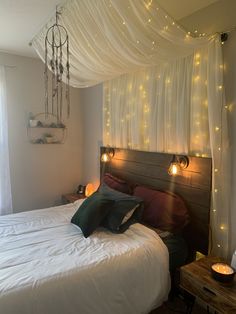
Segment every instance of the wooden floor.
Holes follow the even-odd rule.
[[[150,314],[163,314],[182,313],[187,313],[187,306],[185,302],[179,298],[177,297],[174,298],[174,299],[165,303],[159,308],[151,312]],[[207,314],[207,310],[202,307],[195,302],[194,306],[193,307],[192,314]]]

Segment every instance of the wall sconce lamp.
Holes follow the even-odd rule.
[[[189,160],[187,156],[183,156],[173,155],[173,157],[168,170],[168,174],[172,176],[174,176],[178,175],[180,171],[187,168],[189,164]]]
[[[107,147],[106,146],[105,151],[106,152],[102,153],[101,158],[101,162],[105,162],[104,163],[111,161],[111,160],[114,156],[115,155],[115,151],[114,148],[108,147]]]

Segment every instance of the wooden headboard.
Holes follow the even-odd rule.
[[[115,148],[115,154],[111,161],[106,163],[101,163],[101,178],[104,173],[108,172],[129,182],[142,185],[164,191],[171,191],[182,197],[188,207],[191,220],[189,225],[185,228],[184,233],[189,246],[190,250],[194,251],[198,251],[204,254],[208,254],[209,238],[209,228],[211,192],[212,162],[211,158],[205,158],[189,156],[189,165],[186,170],[182,170],[182,174],[175,177],[168,175],[168,169],[173,156],[172,154],[149,152]],[[105,151],[105,147],[101,147],[101,154]]]

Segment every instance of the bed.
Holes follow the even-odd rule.
[[[72,204],[10,215],[0,217],[0,313],[7,314],[54,314],[90,314],[94,313],[109,314],[135,314],[148,313],[153,309],[159,306],[167,299],[171,284],[169,269],[169,258],[175,259],[175,248],[171,251],[172,244],[176,242],[176,237],[166,236],[166,232],[158,232],[140,223],[133,224],[123,234],[115,234],[100,226],[90,237],[85,238],[79,228],[71,223],[71,218],[84,201],[80,200]],[[131,181],[134,174],[127,165],[127,161],[130,151],[117,149],[113,162],[106,166],[111,173],[117,174]],[[194,249],[201,248],[202,244],[206,250],[206,240],[201,237],[204,233],[199,233],[201,240],[198,247],[194,241]],[[151,175],[142,176],[141,182],[153,182],[153,170]],[[140,177],[140,171],[136,168],[134,182]],[[151,158],[153,166],[153,154],[143,153]],[[202,209],[201,215],[197,215],[197,219],[204,217]],[[140,152],[134,156],[137,163]],[[158,155],[157,160],[163,159],[163,155]],[[101,175],[104,171],[104,165],[101,165]],[[157,189],[157,185],[149,184]],[[133,162],[129,161],[129,165],[133,165]],[[190,235],[190,228],[186,233]],[[205,232],[205,223],[202,228]],[[191,206],[193,213],[195,207]]]
[[[152,309],[160,305],[166,300],[170,287],[170,283],[168,271],[168,250],[155,232],[140,224],[133,225],[123,234],[117,235],[103,229],[97,231],[89,238],[84,238],[80,229],[70,223],[70,219],[83,200],[80,200],[72,204],[46,209],[20,213],[1,217],[0,224],[0,262],[0,314],[32,314],[39,313],[50,314],[99,313],[104,314],[109,313],[118,314],[147,313]]]

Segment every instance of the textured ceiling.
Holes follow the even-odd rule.
[[[36,56],[34,50],[28,44],[33,37],[54,13],[56,5],[64,1],[58,0],[0,0],[0,51],[8,52],[14,54],[29,56]]]

